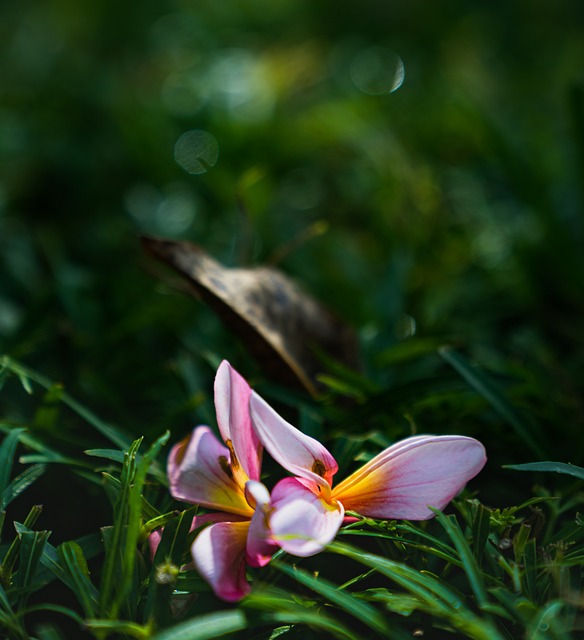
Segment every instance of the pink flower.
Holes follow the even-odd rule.
[[[361,515],[375,518],[421,520],[431,518],[434,514],[428,507],[443,509],[484,466],[486,457],[483,445],[475,439],[458,435],[436,436],[414,436],[394,444],[376,456],[335,487],[332,480],[338,468],[336,461],[322,444],[293,427],[274,411],[260,396],[252,392],[250,400],[250,411],[254,428],[261,442],[274,460],[295,476],[286,478],[278,483],[272,491],[269,525],[273,541],[289,553],[298,556],[309,556],[319,552],[334,538],[343,521],[345,510],[355,511]]]
[[[388,448],[333,488],[333,479],[338,467],[332,455],[317,441],[303,434],[285,421],[263,400],[251,390],[248,383],[224,360],[217,371],[215,382],[215,406],[222,444],[207,425],[195,428],[191,436],[174,446],[169,455],[168,472],[171,493],[174,498],[213,510],[193,519],[192,530],[205,526],[195,538],[191,550],[194,565],[218,597],[230,602],[240,600],[251,590],[245,576],[246,566],[263,567],[279,547],[291,554],[303,557],[318,553],[335,537],[348,509],[374,518],[419,520],[433,517],[428,505],[442,509],[484,465],[486,460],[483,446],[477,440],[460,436],[421,436],[409,438]],[[292,475],[278,482],[271,494],[259,480],[263,447]],[[153,554],[160,540],[160,532],[152,532],[150,539]]]
[[[247,565],[257,567],[267,564],[277,547],[270,539],[266,513],[269,508],[270,497],[267,489],[259,481],[261,464],[262,446],[252,427],[249,412],[250,386],[227,362],[223,360],[216,374],[214,392],[218,426],[224,444],[219,441],[208,426],[196,427],[191,436],[174,446],[169,454],[168,469],[171,494],[175,499],[199,505],[216,511],[193,518],[192,530],[210,522],[197,536],[191,548],[194,565],[210,585],[217,596],[227,601],[238,601],[251,590],[244,573]]]

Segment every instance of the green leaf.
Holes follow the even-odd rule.
[[[59,579],[70,588],[74,590],[74,584],[69,574],[62,565],[56,548],[48,542],[45,545],[41,559],[44,570],[38,577],[47,585],[54,578]],[[88,559],[95,557],[103,552],[103,546],[101,536],[97,533],[78,538],[75,543],[82,551],[85,558]]]
[[[201,615],[159,632],[152,637],[152,640],[210,640],[214,638],[219,638],[227,634],[246,629],[248,626],[248,621],[244,613],[241,610],[236,609]]]
[[[524,568],[524,589],[526,594],[533,602],[537,602],[537,566],[536,543],[535,539],[531,538],[525,546],[523,558]]]
[[[26,429],[18,428],[11,430],[4,439],[0,448],[0,495],[5,491],[9,483],[15,454],[18,443],[21,436],[25,431]]]
[[[24,531],[19,534],[21,543],[20,545],[18,569],[16,573],[16,587],[21,593],[20,599],[22,604],[30,592],[34,590],[33,582],[35,578],[45,543],[50,535],[49,531]]]
[[[278,590],[273,588],[267,588],[257,585],[252,591],[242,602],[242,606],[248,608],[259,609],[266,612],[263,623],[290,624],[303,624],[325,632],[334,637],[343,640],[356,640],[356,636],[342,623],[321,609],[313,607],[311,602],[303,602],[299,596]]]
[[[91,581],[87,563],[82,549],[79,544],[72,542],[64,542],[57,548],[57,552],[61,566],[65,569],[70,579],[72,585],[72,589],[79,601],[87,617],[91,617],[95,616],[98,604],[99,595],[97,590]]]
[[[429,338],[424,339],[414,338],[400,342],[381,352],[376,358],[377,365],[382,368],[393,366],[431,354],[435,354],[441,344],[438,340]]]
[[[169,603],[172,593],[173,585],[161,578],[160,571],[163,566],[172,567],[178,570],[183,563],[183,555],[188,547],[187,542],[193,518],[198,507],[194,507],[183,512],[177,517],[166,522],[152,564],[149,580],[147,599],[144,616],[146,620],[155,619],[160,623],[166,620],[170,613]]]
[[[473,542],[472,549],[478,565],[482,567],[482,563],[486,546],[490,532],[490,511],[483,505],[477,502],[474,504],[475,510],[474,517],[472,523],[472,530]]]
[[[84,619],[75,611],[67,607],[60,605],[47,603],[44,604],[27,607],[27,613],[33,613],[39,611],[48,611],[52,613],[57,613],[65,616],[76,622],[80,627],[84,627]]]
[[[90,449],[85,451],[84,453],[89,456],[107,459],[120,464],[123,464],[125,455],[123,451],[112,449]],[[152,460],[148,468],[147,473],[154,476],[163,486],[168,486],[168,481],[166,473],[161,469],[156,461]],[[143,458],[137,454],[137,460],[139,461]]]
[[[35,523],[42,511],[42,506],[37,505],[32,507],[23,524],[14,521],[14,526],[17,533],[17,537],[11,543],[6,553],[0,566],[0,577],[6,585],[12,583],[12,571],[19,553],[21,542],[21,533],[28,531]]]
[[[472,590],[476,597],[479,606],[484,608],[488,603],[488,597],[481,573],[472,552],[455,516],[447,516],[438,510],[432,509],[435,514],[437,519],[446,531],[453,543],[461,559]]]
[[[87,455],[95,457],[104,458],[118,463],[123,464],[125,457],[125,455],[123,451],[112,449],[91,449],[83,452]]]
[[[122,620],[89,619],[84,622],[84,627],[97,633],[95,634],[97,638],[101,638],[111,634],[121,634],[140,640],[145,640],[151,638],[151,631],[150,627],[140,625],[136,623]]]
[[[584,480],[584,468],[567,463],[546,461],[538,462],[513,465],[503,465],[503,468],[514,470],[523,471],[548,472],[554,472],[573,476],[578,478]]]
[[[11,607],[7,593],[0,582],[0,631],[8,631],[12,632],[11,637],[24,640],[28,640],[29,637],[22,625],[21,616],[17,615]]]
[[[42,403],[35,413],[33,419],[32,426],[35,431],[42,430],[50,432],[56,429],[64,391],[62,383],[53,383],[47,390],[44,395]]]
[[[100,596],[100,614],[108,619],[115,619],[123,605],[129,604],[128,595],[135,580],[136,551],[142,527],[143,503],[143,489],[147,473],[161,449],[171,436],[167,431],[162,437],[158,438],[142,458],[138,458],[138,450],[142,442],[142,438],[135,441],[126,453],[120,476],[120,490],[114,508],[114,524],[110,531],[111,535],[107,544]]]
[[[412,540],[408,538],[398,535],[385,533],[381,531],[370,531],[353,528],[344,528],[340,530],[339,536],[347,536],[370,537],[392,541],[398,544],[403,548],[407,547],[414,548],[433,555],[446,561],[456,566],[462,566],[461,561],[457,558],[453,548],[448,545],[444,542],[420,529],[408,524],[400,524],[395,526],[397,531],[415,535],[416,539]],[[369,519],[364,519],[362,523],[368,523],[381,524]],[[431,545],[423,544],[418,539],[429,541]]]
[[[338,586],[331,583],[321,577],[316,577],[296,567],[292,567],[280,561],[273,560],[271,565],[322,596],[332,603],[359,620],[381,635],[389,635],[389,628],[385,619],[378,610],[347,592],[340,590]],[[401,637],[406,638],[405,634],[402,636],[392,630],[391,636],[396,638]]]
[[[40,456],[46,457],[46,459],[30,459],[30,462],[60,462],[72,465],[73,461],[47,446],[45,443],[37,439],[29,433],[22,429],[23,433],[20,437],[20,442],[27,448],[39,452]],[[14,427],[10,424],[0,422],[0,431],[9,434],[14,431]],[[32,454],[25,454],[19,459],[23,464],[29,462],[29,456],[32,458]],[[79,464],[79,461],[75,461],[75,464]]]
[[[13,614],[13,611],[11,606],[7,595],[5,590],[0,583],[0,609],[6,613]]]
[[[562,621],[560,614],[562,610],[566,607],[566,603],[559,600],[555,600],[545,604],[533,617],[527,628],[527,632],[525,637],[535,640],[570,640],[574,637],[565,629],[566,625]]]
[[[459,353],[449,347],[443,347],[438,350],[441,357],[453,367],[470,386],[486,400],[501,417],[515,430],[516,434],[526,447],[539,457],[544,457],[544,451],[541,445],[537,440],[537,435],[519,416],[485,373],[474,367]]]
[[[449,623],[477,640],[502,640],[502,636],[497,631],[490,619],[484,617],[479,618],[465,604],[463,600],[448,587],[432,576],[418,571],[404,564],[351,547],[335,542],[328,546],[326,550],[349,557],[358,562],[374,569],[386,576],[415,597],[423,609],[435,617],[448,619]]]
[[[30,380],[26,374],[22,372],[16,371],[16,374],[23,388],[29,396],[33,394],[32,384],[31,386]]]
[[[45,471],[45,465],[34,465],[29,467],[18,476],[11,481],[10,483],[0,495],[0,509],[4,510],[9,504],[39,478]]]
[[[114,510],[114,524],[110,529],[109,541],[106,545],[106,555],[102,579],[100,598],[100,613],[110,619],[115,618],[130,586],[133,577],[135,549],[138,538],[137,532],[140,526],[139,516],[135,512],[135,502],[134,495],[136,486],[136,453],[141,443],[142,439],[134,441],[126,455],[120,482],[120,491],[117,498]],[[141,492],[142,486],[138,486],[137,491]],[[134,545],[131,544],[135,537]]]
[[[113,443],[121,448],[127,448],[130,443],[129,438],[118,429],[108,424],[100,419],[88,409],[64,392],[61,398],[63,403],[69,407],[100,433]],[[55,384],[48,379],[7,356],[3,356],[0,361],[0,364],[17,376],[27,393],[32,393],[31,380],[47,390],[52,389]]]
[[[173,510],[173,511],[158,515],[144,523],[143,528],[143,533],[148,534],[156,529],[164,527],[166,523],[178,517],[181,512],[177,510]]]
[[[394,592],[384,588],[371,588],[361,593],[364,597],[384,605],[389,610],[402,616],[408,616],[418,609],[426,607],[420,607],[420,603],[418,599],[410,595],[406,595]]]
[[[64,637],[58,629],[54,626],[50,624],[43,624],[36,627],[36,635],[38,638],[38,640],[65,640]]]
[[[503,587],[496,587],[488,591],[501,603],[502,607],[500,616],[523,625],[527,624],[537,610],[536,606],[521,594],[515,594]]]
[[[360,550],[334,541],[326,550],[352,558],[358,562],[374,569],[386,576],[414,595],[424,604],[427,609],[437,615],[447,616],[455,610],[464,610],[464,603],[456,594],[435,579],[403,564],[374,554],[365,553]]]

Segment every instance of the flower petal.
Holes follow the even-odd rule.
[[[167,468],[171,495],[176,499],[218,510],[250,517],[254,513],[246,501],[243,489],[234,481],[230,464],[230,452],[219,441],[208,427],[200,426],[195,429],[192,435],[173,447],[169,456]]]
[[[194,516],[190,528],[191,532],[200,527],[208,523],[227,522],[245,522],[249,521],[249,516],[245,516],[223,512],[213,512]],[[148,541],[151,557],[153,560],[161,540],[163,531],[163,527],[152,531],[148,537]]]
[[[346,510],[353,510],[362,515],[377,518],[423,520],[434,516],[428,505],[442,510],[484,466],[486,457],[483,445],[475,439],[462,436],[416,436],[397,443],[379,454],[333,489],[332,496],[343,504]]]
[[[148,537],[148,542],[150,553],[150,557],[153,561],[154,558],[162,537],[162,528],[160,529],[156,529],[151,532]]]
[[[259,480],[261,464],[261,445],[258,437],[252,427],[249,409],[249,404],[251,389],[245,380],[225,359],[220,365],[216,373],[214,389],[215,404],[218,426],[224,442],[231,441],[237,460],[243,468],[248,478],[252,480]]]
[[[287,470],[295,475],[312,481],[324,488],[324,484],[331,485],[333,476],[338,468],[336,461],[326,448],[316,440],[304,434],[287,422],[264,400],[256,393],[252,392],[250,403],[250,409],[253,425],[258,434],[260,440],[273,459]]]
[[[257,567],[265,566],[270,560],[273,554],[278,550],[278,546],[272,539],[268,520],[270,509],[270,496],[268,490],[261,482],[249,481],[246,486],[246,491],[255,503],[255,511],[251,521],[248,536],[246,550],[246,558],[247,562],[250,566]]]
[[[343,506],[339,503],[334,502],[330,504],[321,498],[307,487],[297,478],[285,478],[276,485],[272,492],[271,509],[269,523],[273,539],[283,550],[295,556],[306,557],[320,552],[334,539],[343,521],[344,513]]]
[[[202,530],[196,538],[191,548],[192,557],[196,568],[200,574],[209,584],[218,597],[229,602],[235,602],[241,599],[249,593],[250,587],[245,576],[245,551],[249,522],[223,522],[211,525]]]

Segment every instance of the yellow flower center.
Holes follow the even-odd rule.
[[[228,439],[225,443],[230,453],[230,471],[228,474],[231,479],[237,484],[242,491],[244,491],[246,482],[250,479],[241,465],[234,451],[232,440]]]

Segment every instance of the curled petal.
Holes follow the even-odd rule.
[[[365,516],[389,519],[425,520],[434,516],[428,505],[441,510],[457,495],[467,482],[481,470],[486,462],[485,450],[481,443],[471,438],[460,436],[417,436],[397,443],[379,454],[337,486],[332,492],[333,498],[343,503],[345,509],[355,511]]]
[[[190,528],[191,532],[200,527],[208,523],[227,522],[240,522],[249,521],[249,517],[223,512],[213,512],[194,516]],[[162,537],[163,527],[152,531],[148,538],[148,543],[152,560],[154,558]]]
[[[167,468],[171,495],[176,499],[218,510],[250,517],[254,513],[246,501],[243,489],[234,481],[230,463],[230,452],[219,441],[208,427],[200,426],[195,429],[191,437],[187,438],[173,447],[169,456]]]
[[[221,522],[209,526],[202,530],[196,538],[191,548],[191,552],[196,569],[209,584],[218,597],[229,602],[235,602],[246,596],[251,590],[245,576],[245,555],[246,541],[250,522]]]
[[[332,478],[338,468],[336,461],[326,448],[316,440],[304,434],[287,422],[266,402],[253,391],[250,402],[250,408],[253,425],[262,443],[274,460],[294,475],[307,479],[317,484],[324,490],[330,489]]]
[[[157,550],[161,540],[162,534],[162,529],[155,529],[149,534],[148,539],[148,544],[150,552],[150,558],[154,559]]]
[[[249,516],[245,516],[223,512],[213,512],[194,516],[190,529],[191,532],[198,528],[199,528],[208,523],[229,522],[249,522]]]
[[[237,475],[237,464],[240,464],[246,475],[242,480],[242,486],[247,479],[259,480],[261,464],[261,446],[258,436],[252,427],[249,408],[251,389],[245,380],[225,359],[220,365],[216,374],[214,388],[215,407],[219,429],[224,442],[231,441],[236,460],[231,460]]]
[[[320,552],[333,540],[343,522],[344,512],[343,505],[338,502],[329,503],[321,498],[297,478],[285,478],[276,485],[272,491],[271,510],[269,521],[273,539],[280,547],[290,554],[302,557],[310,556]]]
[[[255,505],[254,508],[262,508],[268,506],[270,501],[270,495],[268,489],[261,482],[253,481],[247,481],[245,489],[246,499],[250,504]]]
[[[261,483],[253,481],[249,481],[246,486],[246,494],[249,494],[248,501],[255,503],[255,511],[251,521],[248,536],[246,550],[246,559],[249,566],[258,567],[266,565],[270,560],[272,556],[278,549],[278,545],[273,541],[269,526],[270,500],[270,496],[266,487]]]

